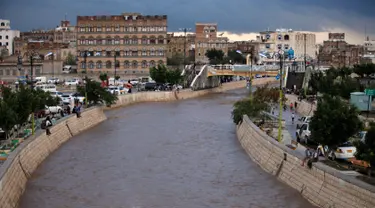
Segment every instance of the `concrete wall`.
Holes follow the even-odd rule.
[[[295,95],[290,94],[286,94],[287,102],[287,106],[289,106],[291,102],[292,103],[294,104],[296,102],[298,103],[297,108],[298,109],[296,109],[299,114],[307,116],[313,116],[313,114],[316,109],[316,105],[308,102],[304,100],[300,101],[298,101],[298,97]]]
[[[148,102],[171,101],[180,100],[198,97],[204,95],[211,93],[217,93],[235,89],[242,88],[246,88],[246,81],[239,81],[237,82],[231,82],[222,84],[222,86],[215,88],[207,89],[203,90],[193,91],[189,89],[178,92],[172,92],[168,91],[168,92],[163,91],[159,92],[143,92],[139,93],[127,94],[119,96],[119,99],[116,104],[111,106],[110,108],[121,107],[131,104],[142,102]],[[265,84],[271,82],[276,82],[274,78],[263,78],[261,79],[256,79],[253,81],[253,85],[260,85]]]
[[[50,136],[46,136],[45,132],[41,130],[36,132],[35,136],[28,139],[12,152],[6,161],[0,168],[0,208],[13,208],[17,207],[19,199],[25,189],[26,184],[31,175],[44,160],[51,153],[61,146],[61,145],[72,137],[90,128],[106,119],[102,109],[99,107],[94,107],[82,112],[82,117],[77,119],[74,115],[63,119],[50,129],[52,134]]]
[[[27,181],[36,169],[49,155],[72,137],[107,119],[101,107],[95,107],[83,112],[81,119],[74,116],[64,118],[51,128],[52,135],[46,136],[45,132],[41,130],[36,132],[35,136],[28,139],[11,153],[6,161],[0,168],[0,208],[13,208],[17,207],[19,199],[25,189]],[[171,101],[192,98],[211,93],[220,92],[245,87],[247,82],[242,81],[240,82],[233,82],[224,84],[220,87],[212,89],[197,91],[186,90],[179,93],[171,92],[149,92],[129,94],[120,96],[118,103],[110,108],[125,106],[134,103],[142,102],[165,101]],[[264,84],[276,80],[273,78],[267,79],[259,79],[254,81],[254,85]]]
[[[250,157],[263,169],[267,172],[275,176],[280,180],[297,190],[311,203],[320,207],[329,208],[339,207],[342,208],[371,208],[375,207],[375,187],[358,180],[353,181],[353,179],[343,174],[336,170],[323,165],[320,163],[314,163],[312,169],[301,166],[301,158],[298,158],[292,150],[278,143],[272,138],[267,135],[251,122],[247,116],[244,116],[244,120],[237,128],[237,136],[242,146]]]

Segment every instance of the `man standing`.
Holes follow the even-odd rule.
[[[294,124],[294,121],[295,115],[293,111],[291,116],[292,120],[292,124]]]

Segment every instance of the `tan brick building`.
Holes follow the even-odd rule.
[[[115,68],[115,56],[116,58],[116,69],[118,74],[129,75],[145,75],[149,73],[149,68],[161,64],[166,64],[167,36],[167,15],[142,15],[139,13],[124,13],[120,15],[104,16],[77,16],[77,39],[78,71],[82,71],[86,68],[84,60],[84,52],[88,51],[88,56],[86,60],[87,68],[88,73],[101,72],[114,72]]]
[[[77,35],[76,27],[71,25],[70,26],[70,21],[65,20],[61,21],[61,22],[59,27],[55,28],[54,35],[54,42],[61,43],[69,43],[75,46],[77,40],[76,33]]]
[[[324,41],[322,46],[321,51],[318,55],[319,64],[322,65],[327,65],[337,67],[352,66],[356,64],[360,64],[361,62],[362,57],[364,53],[364,49],[363,46],[349,44],[343,40],[330,40],[328,41]]]
[[[184,47],[187,59],[190,55],[195,55],[190,53],[195,50],[194,49],[195,39],[195,34],[187,34],[186,37],[183,35],[178,35],[178,36],[173,33],[169,33],[168,35],[167,33],[167,58],[171,58],[176,55],[179,54],[183,56],[184,52]],[[185,44],[186,42],[186,46],[185,48]]]
[[[195,49],[195,61],[197,62],[208,63],[209,61],[207,57],[205,55],[206,51],[210,49],[214,49],[221,50],[227,55],[228,49],[228,38],[220,36],[222,35],[217,33],[218,28],[216,23],[196,23],[196,28]]]

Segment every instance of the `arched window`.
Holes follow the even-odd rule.
[[[97,69],[101,69],[102,67],[102,62],[101,61],[97,61],[96,66]]]
[[[132,40],[132,44],[136,44],[134,45],[138,44],[138,40],[137,36],[133,36]]]
[[[130,44],[130,40],[128,36],[125,36],[124,39],[124,44]]]
[[[106,64],[106,68],[109,69],[113,66],[112,65],[111,61],[107,61]]]
[[[130,62],[128,61],[124,61],[124,66],[125,68],[129,68],[130,66]]]
[[[138,62],[137,61],[133,61],[132,63],[132,67],[135,68],[139,67],[138,66]]]
[[[142,68],[147,68],[147,61],[143,60],[142,63]]]
[[[102,45],[103,43],[102,37],[101,36],[97,36],[96,39],[96,44],[98,45]]]
[[[5,23],[3,22],[1,22],[1,26],[5,26]]]
[[[289,40],[290,36],[289,38],[289,35],[284,35],[284,40]]]
[[[147,56],[147,52],[146,48],[143,48],[142,51],[142,56]]]
[[[159,36],[158,39],[158,44],[164,44],[164,37],[163,36]]]
[[[124,56],[130,56],[130,52],[129,49],[124,49]]]
[[[150,56],[155,56],[155,49],[153,48],[151,48],[150,52]]]
[[[120,43],[120,37],[118,36],[116,36],[114,40],[114,44],[117,45],[121,44]]]
[[[119,68],[120,67],[120,63],[119,60],[116,60],[115,65],[116,68]]]
[[[142,44],[148,44],[147,36],[142,36]]]
[[[107,46],[108,45],[112,45],[113,44],[112,39],[110,36],[107,36],[106,41]]]
[[[151,60],[150,63],[150,67],[155,67],[155,61]]]
[[[89,69],[93,69],[94,67],[94,63],[95,62],[91,61],[87,64],[90,64],[88,65]]]
[[[86,66],[85,62],[81,62],[81,68],[84,69],[86,68]]]
[[[159,48],[158,53],[159,56],[164,56],[164,49],[163,48]]]
[[[151,36],[149,40],[149,43],[152,44],[156,44],[156,37],[155,36]]]

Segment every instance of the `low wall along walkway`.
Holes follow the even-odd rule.
[[[280,144],[274,139],[270,137],[251,122],[247,116],[244,116],[243,122],[237,126],[237,137],[242,146],[250,157],[263,169],[267,172],[275,176],[280,180],[299,191],[303,196],[313,204],[321,207],[334,208],[332,207],[349,208],[371,208],[375,207],[375,187],[361,181],[352,178],[332,168],[326,166],[320,163],[314,163],[312,169],[301,166],[302,158],[298,158],[296,154],[290,149]]]
[[[102,107],[94,107],[86,110],[81,114],[81,118],[78,118],[74,115],[59,120],[57,124],[51,127],[51,136],[46,136],[45,131],[39,130],[34,137],[29,138],[13,151],[10,154],[4,164],[0,166],[0,208],[16,208],[18,205],[18,201],[25,189],[27,181],[40,164],[54,151],[71,138],[76,135],[100,123],[106,119],[104,112]],[[209,89],[198,91],[184,90],[178,93],[172,92],[148,92],[129,94],[119,96],[118,102],[110,108],[125,106],[131,104],[142,102],[169,101],[192,98],[212,93],[242,88],[246,86],[246,81],[236,82],[226,83],[217,88]],[[259,85],[274,81],[274,78],[257,79],[252,84]]]

